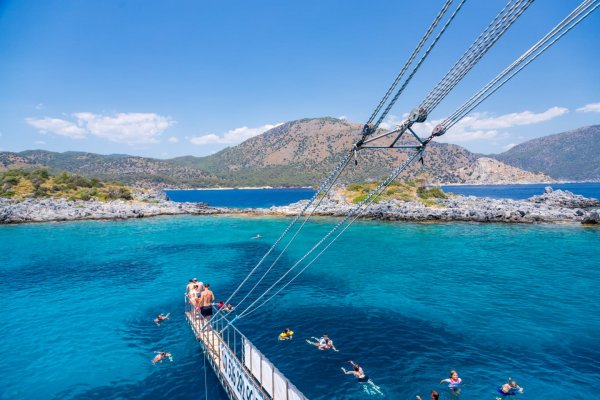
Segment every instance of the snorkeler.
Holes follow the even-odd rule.
[[[165,315],[164,316],[161,312],[160,315],[159,313],[154,321],[156,325],[160,325],[161,322],[165,320],[169,319],[170,313],[168,313]]]
[[[280,339],[278,340],[289,340],[293,338],[293,334],[295,333],[288,328],[285,328],[285,330],[279,334],[278,338]]]
[[[458,374],[455,370],[451,370],[453,371],[450,371],[450,377],[446,379],[441,380],[440,383],[449,383],[448,387],[456,394],[460,394],[460,386],[462,382],[462,380],[458,375]]]
[[[162,360],[166,358],[168,358],[172,363],[172,356],[170,353],[166,352],[154,352],[158,354],[153,358],[152,363],[152,364],[156,364],[158,362],[162,363]]]
[[[327,333],[324,333],[322,337],[320,338],[313,337],[311,338],[315,340],[314,342],[307,339],[306,341],[310,344],[315,346],[320,350],[328,350],[332,349],[337,352],[340,351],[334,347],[333,341],[329,338]]]
[[[515,396],[518,394],[522,394],[524,390],[523,388],[518,385],[516,381],[512,380],[511,376],[510,378],[509,376],[507,383],[503,384],[502,386],[497,388],[497,392],[503,396],[501,397],[510,396]],[[503,399],[500,397],[496,397],[496,399]]]

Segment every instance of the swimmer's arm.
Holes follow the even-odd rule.
[[[417,400],[422,400],[420,396],[418,394],[416,397]]]
[[[439,382],[441,383],[446,383],[444,382],[449,383],[450,383],[450,379],[444,379]]]

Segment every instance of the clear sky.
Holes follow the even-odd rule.
[[[89,151],[103,154],[120,153],[165,158],[187,155],[203,156],[238,143],[277,124],[300,118],[331,116],[364,123],[442,5],[443,0],[403,1],[380,0],[366,1],[337,0],[269,1],[59,0],[45,1],[0,0],[0,150],[9,151],[32,149]],[[600,122],[600,10],[598,10],[481,106],[471,118],[448,132],[443,139],[481,153],[497,153],[529,139]],[[441,120],[534,43],[579,4],[579,0],[537,0],[430,117],[429,121]],[[507,1],[469,0],[391,113],[389,126],[418,104]]]

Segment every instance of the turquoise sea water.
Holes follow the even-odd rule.
[[[365,399],[357,382],[339,372],[349,359],[359,362],[390,399],[411,399],[434,388],[451,398],[437,382],[456,368],[465,382],[460,399],[494,399],[495,388],[511,375],[526,389],[522,399],[584,399],[596,392],[600,366],[600,260],[600,230],[572,225],[423,224],[357,222],[337,243],[273,304],[236,325],[311,399]],[[196,217],[185,216],[109,222],[50,223],[0,227],[0,297],[4,320],[0,328],[0,399],[205,399],[203,355],[183,317],[183,294],[186,281],[194,276],[211,283],[218,299],[224,299],[270,246],[290,220],[279,218]],[[280,274],[336,221],[320,218],[308,226],[277,269]],[[341,352],[320,352],[305,343],[304,338],[321,335],[326,330]],[[208,399],[227,399],[210,369],[207,375]],[[153,351],[164,350],[173,353],[174,362],[152,366]],[[277,342],[277,333],[287,326],[297,332],[294,341]],[[158,312],[171,312],[171,319],[158,328],[152,321]],[[259,232],[264,238],[251,240]]]

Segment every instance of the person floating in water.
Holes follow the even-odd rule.
[[[217,304],[217,309],[222,309],[224,306],[225,305],[223,301],[219,301]]]
[[[279,334],[279,340],[289,340],[293,338],[293,334],[295,333],[288,328],[285,328],[285,330]]]
[[[224,311],[230,312],[234,310],[235,309],[231,303],[228,303],[226,307],[225,306]]]
[[[257,235],[251,238],[252,239],[258,239],[263,237],[259,234],[257,234]]]
[[[522,394],[524,390],[523,388],[518,385],[516,381],[512,380],[511,376],[510,378],[509,376],[507,383],[503,384],[502,386],[497,388],[498,393],[502,395],[502,397],[509,396],[515,396],[518,394]],[[501,396],[496,398],[497,399],[502,400]]]
[[[432,390],[430,395],[432,400],[439,400],[439,393],[437,391],[433,390]],[[416,397],[417,400],[422,400],[422,399],[418,394]]]
[[[353,366],[352,370],[347,370],[343,367],[341,368],[344,373],[354,375],[358,380],[358,382],[367,382],[369,381],[369,377],[364,372],[364,371],[360,365],[350,360],[349,363]]]
[[[314,342],[307,339],[306,341],[310,344],[315,346],[320,350],[328,350],[332,349],[337,352],[340,351],[335,348],[335,347],[332,340],[329,338],[327,333],[324,333],[322,337],[320,338],[313,337],[311,338],[315,340]]]
[[[170,353],[166,352],[154,352],[158,354],[153,358],[152,363],[152,364],[156,364],[158,362],[162,363],[163,359],[168,358],[172,363],[172,356]]]
[[[160,315],[159,313],[154,321],[156,325],[161,325],[159,324],[165,320],[169,319],[170,313],[168,313],[165,315],[164,316],[161,312]]]
[[[448,383],[448,388],[456,394],[460,394],[460,386],[462,382],[462,380],[458,375],[458,374],[455,370],[451,370],[453,371],[450,371],[450,377],[446,379],[442,379],[439,383]]]
[[[351,360],[347,361],[352,365],[352,370],[346,370],[343,366],[341,369],[345,375],[353,375],[357,378],[358,382],[365,385],[363,386],[365,393],[372,395],[383,394],[380,387],[375,384],[364,371],[357,362],[356,364]]]

